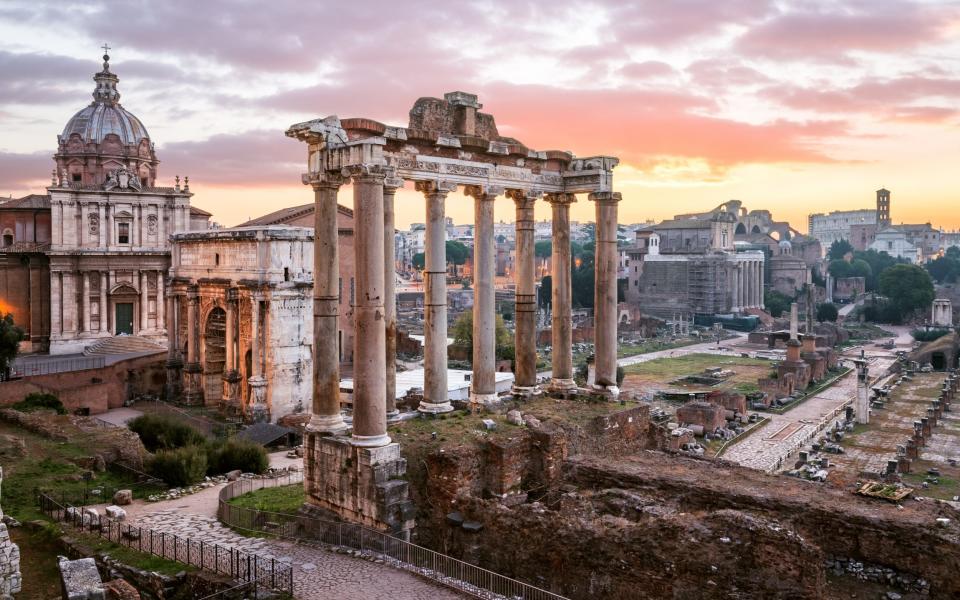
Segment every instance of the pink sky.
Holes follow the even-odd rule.
[[[930,222],[949,229],[960,227],[960,211],[956,210],[960,81],[960,4],[953,2],[770,2],[762,0],[603,1],[367,2],[233,1],[95,2],[16,0],[0,4],[0,74],[0,194],[40,192],[48,181],[57,135],[71,115],[88,103],[103,41],[109,42],[124,106],[146,123],[161,160],[160,183],[170,185],[175,174],[190,175],[195,204],[213,212],[216,220],[228,226],[278,208],[311,201],[310,191],[299,183],[306,148],[282,135],[288,124],[326,115],[363,116],[402,126],[415,99],[458,89],[476,93],[501,130],[536,149],[567,149],[579,155],[612,154],[622,158],[614,179],[623,196],[621,222],[658,220],[683,212],[705,210],[735,197],[751,208],[765,208],[805,231],[807,213],[872,206],[874,189],[884,186],[893,191],[893,221]],[[410,189],[402,194],[397,217],[401,227],[423,219],[423,201]],[[452,198],[447,214],[466,223],[473,213],[467,199]],[[592,207],[585,200],[574,208],[574,218],[590,220]],[[497,204],[497,218],[513,219],[509,201]]]

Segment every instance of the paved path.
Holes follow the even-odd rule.
[[[722,458],[750,468],[767,471],[774,471],[786,464],[788,457],[835,419],[846,404],[854,400],[856,393],[856,373],[851,371],[834,384],[783,414],[768,413],[769,422],[726,450]],[[887,354],[870,357],[870,373],[875,377],[884,373],[893,361]]]
[[[376,600],[386,598],[393,600],[453,600],[465,597],[451,590],[437,585],[396,568],[324,549],[277,540],[242,536],[225,527],[216,518],[181,512],[173,509],[140,516],[134,524],[170,534],[253,553],[264,559],[272,559],[292,565],[294,572],[294,593],[297,600],[353,599],[360,600]]]

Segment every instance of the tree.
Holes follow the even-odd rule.
[[[852,272],[852,268],[851,264],[841,258],[832,260],[831,261],[828,266],[828,271],[831,276],[837,279],[850,277]]]
[[[828,250],[827,257],[832,260],[841,260],[849,253],[853,253],[854,249],[851,243],[845,239],[840,239],[833,242]]]
[[[933,283],[928,273],[922,267],[911,264],[897,264],[884,271],[880,276],[880,293],[887,297],[902,321],[916,310],[926,311],[935,297]]]
[[[928,262],[925,266],[932,278],[939,283],[955,283],[960,275],[960,260],[954,258],[948,255],[944,255],[934,260]]]
[[[765,292],[764,297],[764,302],[766,309],[773,317],[778,318],[782,316],[784,312],[788,312],[793,299],[786,295],[776,290],[770,290]]]
[[[12,314],[8,313],[0,319],[0,380],[5,380],[9,378],[9,372],[13,362],[19,350],[19,345],[26,337],[24,331],[15,324]]]
[[[539,241],[535,243],[535,256],[539,258],[549,258],[552,253],[552,241],[548,240],[543,241]]]
[[[826,321],[831,322],[835,322],[839,316],[839,312],[836,306],[832,303],[822,303],[817,306],[816,317],[817,321],[822,322]]]
[[[541,280],[541,284],[539,290],[538,305],[542,308],[552,305],[552,276],[546,275]]]
[[[468,349],[468,355],[472,356],[473,344],[473,316],[472,311],[464,311],[454,323],[451,332],[455,345]],[[495,351],[497,359],[512,359],[514,351],[512,335],[506,328],[502,317],[497,315],[495,323]]]
[[[903,259],[895,259],[885,252],[878,252],[875,250],[871,249],[866,251],[859,251],[854,253],[854,258],[858,260],[862,260],[869,264],[871,271],[865,282],[866,291],[877,291],[879,288],[879,278],[882,272],[896,264],[901,264],[907,262]]]
[[[422,251],[413,255],[412,260],[413,267],[418,270],[423,270],[425,266],[425,255]]]
[[[448,264],[463,265],[466,261],[470,254],[469,248],[461,242],[453,240],[448,240],[446,243],[446,260]]]

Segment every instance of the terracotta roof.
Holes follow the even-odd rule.
[[[50,209],[50,195],[31,194],[20,198],[12,199],[0,202],[0,209]]]
[[[237,225],[237,227],[283,224],[287,223],[297,218],[313,213],[314,209],[314,203],[311,203],[285,208],[278,210]],[[338,213],[352,218],[354,210],[338,204]]]

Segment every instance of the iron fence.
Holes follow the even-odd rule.
[[[185,564],[228,577],[240,583],[277,591],[292,594],[293,590],[293,565],[233,548],[151,529],[127,524],[101,516],[95,518],[79,507],[59,502],[49,495],[42,493],[38,497],[40,510],[55,521],[67,523],[80,530],[85,531],[127,548]]]
[[[219,493],[218,519],[230,527],[301,542],[350,548],[397,568],[408,570],[475,597],[484,599],[507,598],[514,600],[567,600],[562,596],[392,536],[357,524],[328,521],[302,515],[271,512],[237,506],[229,503],[230,499],[255,490],[295,484],[303,481],[303,472],[295,472],[277,478],[267,479],[244,479],[226,485]]]

